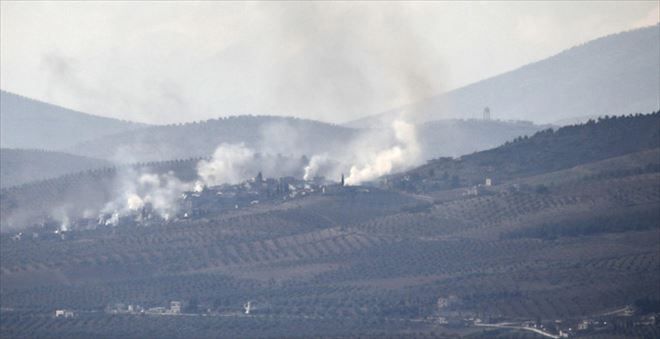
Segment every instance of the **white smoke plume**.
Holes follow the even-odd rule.
[[[200,161],[197,166],[198,177],[203,184],[207,186],[213,186],[227,183],[232,184],[238,183],[248,178],[250,174],[246,172],[250,162],[254,159],[255,155],[253,150],[242,144],[221,144],[214,152],[212,159]]]
[[[102,213],[112,215],[109,219],[105,221],[105,225],[116,225],[120,216],[125,216],[140,211],[147,206],[150,206],[153,212],[162,218],[168,220],[176,214],[179,205],[177,201],[183,192],[192,189],[192,184],[182,182],[171,172],[163,174],[145,173],[139,174],[132,170],[126,169],[120,177],[120,190],[117,195],[117,198],[110,202],[103,208]]]
[[[420,152],[419,144],[417,138],[415,126],[402,120],[394,120],[391,125],[395,138],[395,145],[377,152],[372,156],[367,156],[366,163],[351,166],[349,175],[346,179],[346,185],[358,185],[362,183],[413,165],[419,160]]]
[[[121,217],[137,215],[136,220],[142,217],[140,213],[144,212],[157,214],[162,219],[169,220],[177,214],[180,203],[180,199],[186,191],[202,191],[205,186],[212,186],[224,184],[236,184],[255,176],[258,171],[265,169],[279,175],[278,171],[289,171],[291,166],[284,161],[284,165],[280,164],[282,158],[271,156],[263,156],[242,144],[221,144],[215,151],[212,158],[208,160],[202,160],[197,163],[197,181],[183,182],[175,176],[173,172],[162,174],[152,173],[146,170],[141,172],[128,168],[123,169],[118,176],[116,183],[118,190],[115,194],[116,198],[105,205],[101,212],[98,224],[107,225],[117,225]]]
[[[188,183],[183,183],[170,172],[166,174],[144,174],[138,179],[140,197],[145,204],[150,204],[154,210],[164,219],[169,219],[177,212],[177,201],[183,192],[191,189],[192,185]],[[139,204],[133,207],[141,208]]]
[[[65,207],[62,207],[55,209],[52,214],[52,217],[60,224],[59,227],[59,231],[61,232],[65,232],[69,230],[70,230],[71,225],[68,211]]]
[[[327,154],[323,154],[319,155],[313,155],[306,167],[305,165],[303,179],[306,180],[310,180],[321,173],[324,173],[324,169],[328,168],[328,167],[332,166],[331,160],[329,158]]]
[[[297,176],[298,177],[303,174],[303,160],[295,157],[292,155],[286,156],[279,154],[266,153],[266,154],[259,153],[242,143],[232,144],[224,143],[218,146],[210,160],[201,160],[197,165],[197,172],[199,180],[194,184],[194,190],[199,191],[205,186],[214,186],[224,184],[237,184],[255,176],[261,171],[265,177]],[[269,139],[271,144],[277,144],[282,137]]]

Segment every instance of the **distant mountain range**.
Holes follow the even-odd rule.
[[[549,58],[529,64],[512,71],[403,107],[380,114],[347,122],[344,126],[361,128],[378,125],[384,120],[390,120],[404,110],[418,122],[436,120],[442,117],[454,117],[467,118],[481,115],[485,107],[489,107],[493,117],[505,119],[530,120],[539,123],[554,123],[561,120],[579,119],[583,117],[624,114],[654,111],[658,109],[660,90],[660,25],[620,33],[603,37],[569,49]]]
[[[583,122],[592,117],[653,111],[657,109],[660,73],[660,25],[600,38],[567,50],[549,58],[441,95],[405,108],[416,123],[423,160],[448,156],[459,156],[495,147],[516,137],[532,134],[550,126],[533,124],[521,120],[532,120],[567,125]],[[351,122],[342,126],[304,119],[268,116],[243,116],[215,119],[199,122],[161,126],[153,126],[90,115],[3,91],[0,95],[0,144],[3,148],[57,150],[71,155],[27,153],[18,157],[14,150],[12,166],[4,166],[3,186],[23,183],[31,178],[40,179],[65,174],[64,168],[74,171],[87,169],[96,160],[71,161],[49,175],[40,170],[28,173],[20,168],[46,161],[62,162],[53,158],[73,159],[73,155],[124,163],[173,160],[209,156],[221,143],[243,143],[257,152],[297,157],[326,153],[332,155],[347,151],[348,144],[374,129],[390,128],[386,123],[396,117],[403,108]],[[482,120],[480,114],[486,105],[490,108],[493,120]],[[453,116],[463,119],[439,119]],[[475,116],[480,119],[464,119]],[[48,159],[36,160],[43,156]]]
[[[531,135],[540,130],[551,127],[548,125],[539,125],[522,121],[501,121],[474,119],[464,120],[452,119],[425,122],[418,125],[417,129],[424,160],[450,156],[455,157],[496,147],[519,136]]]
[[[268,116],[240,116],[187,124],[151,127],[134,131],[130,131],[85,142],[66,149],[70,153],[105,159],[120,159],[124,156],[127,161],[159,161],[191,157],[208,156],[222,143],[243,143],[259,152],[292,156],[310,156],[323,153],[336,154],[341,153],[352,141],[369,132],[368,130],[348,128],[311,120]],[[515,137],[534,133],[544,127],[530,123],[474,120],[441,120],[418,125],[418,135],[425,160],[440,156],[456,156],[497,146]]]
[[[65,150],[70,153],[125,162],[148,161],[159,161],[211,155],[221,143],[242,143],[258,152],[295,156],[310,155],[318,153],[338,151],[349,140],[356,136],[358,131],[348,128],[311,120],[285,117],[265,116],[235,116],[190,123],[162,126],[154,126],[138,130],[119,133],[80,143]]]
[[[221,143],[242,143],[258,152],[291,156],[310,156],[323,153],[335,154],[343,151],[350,142],[369,132],[365,129],[356,129],[305,119],[271,116],[237,116],[190,123],[156,126],[151,126],[90,115],[2,91],[2,148],[55,150],[85,157],[125,163],[169,160],[209,156]],[[428,122],[418,125],[418,133],[424,160],[442,156],[456,156],[493,147],[518,136],[531,134],[545,127],[525,122],[490,121],[478,119],[465,120],[449,119]],[[390,126],[378,126],[385,129]]]
[[[351,151],[348,145],[374,131],[370,129],[356,129],[305,119],[270,116],[237,116],[190,123],[159,126],[152,126],[93,116],[27,98],[7,92],[2,92],[2,130],[4,165],[2,188],[98,167],[94,164],[130,163],[184,159],[210,156],[218,146],[224,143],[242,143],[259,153],[292,157],[310,156],[326,153],[332,156]],[[423,160],[444,156],[456,156],[494,147],[518,136],[531,134],[546,127],[523,122],[473,120],[441,120],[424,123],[417,126]],[[30,147],[42,150],[58,150],[50,153],[36,151]],[[386,130],[390,126],[380,126]],[[22,152],[19,148],[29,149]]]
[[[84,141],[107,135],[140,128],[148,125],[96,116],[72,110],[4,91],[0,91],[0,146],[4,148],[13,148],[59,150]]]
[[[2,148],[0,151],[0,188],[17,185],[33,181],[47,179],[57,177],[69,173],[78,172],[112,165],[109,162],[102,160],[68,154],[59,152],[36,150],[10,149]]]

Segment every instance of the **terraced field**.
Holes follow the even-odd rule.
[[[660,301],[660,172],[658,147],[541,173],[501,181],[492,186],[468,187],[412,192],[375,188],[345,188],[331,194],[318,194],[289,200],[265,202],[239,210],[210,212],[199,217],[143,226],[123,226],[71,232],[64,235],[43,234],[35,238],[27,230],[19,241],[10,234],[0,234],[0,327],[11,337],[70,337],[111,336],[143,337],[155,333],[169,336],[228,337],[295,334],[306,337],[315,335],[381,337],[387,335],[439,337],[458,335],[481,337],[485,329],[464,324],[477,318],[490,322],[511,321],[568,322],[615,312],[643,300]],[[184,316],[108,314],[107,308],[118,303],[160,308],[175,300],[184,302]],[[657,325],[629,326],[623,323],[606,332],[617,337],[658,334]],[[54,309],[75,309],[75,319],[52,319]],[[532,334],[497,330],[489,331],[493,336],[525,338]],[[242,314],[242,305],[249,300],[255,305],[251,315]]]
[[[3,236],[0,251],[3,307],[46,313],[58,307],[100,312],[108,305],[123,301],[155,306],[174,300],[197,300],[214,309],[238,311],[246,299],[265,306],[258,312],[277,322],[294,317],[311,316],[338,322],[361,318],[380,323],[390,318],[424,319],[438,313],[437,299],[452,296],[459,300],[450,311],[487,318],[546,319],[580,317],[620,307],[643,297],[660,298],[656,285],[660,278],[660,252],[656,241],[660,235],[658,224],[637,229],[562,236],[550,240],[524,236],[511,237],[511,232],[553,222],[562,222],[620,211],[624,207],[633,215],[649,215],[660,207],[660,173],[644,173],[630,176],[594,178],[550,186],[547,192],[513,191],[502,184],[479,196],[462,196],[454,200],[394,194],[373,190],[380,203],[366,203],[369,192],[362,196],[321,196],[279,204],[266,205],[202,219],[151,226],[92,230],[72,233],[66,238],[12,240]],[[2,325],[35,333],[68,329],[67,324],[89,330],[89,325],[101,320],[91,317],[88,324],[77,320],[69,323],[19,318],[12,314]]]

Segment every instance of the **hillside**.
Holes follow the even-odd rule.
[[[656,25],[600,38],[566,50],[556,55],[503,74],[436,96],[415,104],[378,115],[356,120],[344,125],[352,127],[364,127],[378,124],[381,119],[389,119],[404,110],[413,115],[421,122],[450,117],[460,117],[465,118],[480,115],[485,107],[489,107],[494,117],[501,119],[529,120],[539,123],[551,123],[555,121],[579,118],[586,116],[598,116],[659,110],[660,74],[660,26]]]
[[[78,218],[87,217],[91,213],[97,214],[107,203],[113,201],[127,184],[136,182],[139,176],[144,173],[160,175],[170,174],[181,182],[192,182],[198,179],[197,165],[202,158],[188,158],[159,162],[138,163],[101,168],[97,167],[79,172],[70,172],[64,175],[39,181],[34,181],[0,190],[0,231],[4,232],[14,229],[22,229],[30,225],[48,220],[65,218],[74,220]],[[255,169],[248,176],[253,176],[263,170],[266,175],[278,177],[291,176],[301,177],[306,164],[302,158],[293,159],[282,156],[266,156],[260,155],[253,158],[248,170]]]
[[[442,158],[431,161],[420,167],[401,174],[392,175],[386,179],[384,187],[417,192],[426,192],[480,184],[488,177],[497,183],[514,178],[520,178],[569,168],[579,165],[660,147],[660,112],[654,114],[605,119],[583,125],[565,127],[557,130],[544,130],[531,137],[519,137],[514,141],[493,149],[464,156],[458,159]],[[73,174],[3,190],[0,195],[2,214],[1,224],[6,228],[15,228],[36,222],[64,208],[70,216],[82,216],[86,210],[99,210],[115,192],[116,169],[101,169]],[[166,173],[171,171],[183,181],[197,180],[195,167],[200,158],[140,164],[135,168],[148,168],[155,173]],[[278,177],[272,169],[297,168],[301,173],[280,173],[300,177],[305,163],[303,158],[273,158],[273,168],[264,174]],[[462,140],[451,134],[451,128],[444,125],[448,134],[438,133],[442,128],[428,124],[420,130],[438,138],[452,138],[454,143]],[[483,121],[478,124],[458,121],[454,123],[470,127],[483,127]],[[520,124],[520,129],[531,128],[526,124]],[[437,149],[442,150],[445,145],[439,145]],[[490,122],[496,126],[499,122]],[[476,136],[479,130],[475,128]],[[423,146],[433,148],[427,144]]]
[[[109,162],[97,159],[72,155],[67,153],[38,150],[12,149],[3,148],[0,151],[0,188],[5,188],[11,186],[19,185],[33,181],[42,180],[57,177],[69,173],[77,172],[109,166]]]
[[[25,97],[5,91],[0,91],[0,147],[5,148],[60,150],[81,142],[102,136],[145,127],[146,125],[91,115]]]
[[[159,163],[146,163],[116,167],[97,168],[75,173],[71,173],[58,177],[6,188],[0,191],[0,223],[3,231],[13,228],[21,228],[38,221],[58,216],[63,213],[69,215],[73,218],[83,217],[86,210],[97,211],[110,201],[121,183],[118,178],[122,170],[148,168],[151,173],[159,174],[173,171],[177,177],[183,180],[192,180],[196,178],[196,165],[200,158],[194,159],[178,160]]]
[[[219,332],[232,337],[286,336],[293,331],[305,336],[416,337],[489,336],[480,323],[534,323],[555,334],[572,328],[575,336],[590,334],[573,330],[585,319],[602,324],[596,334],[613,337],[658,337],[660,328],[652,324],[634,325],[650,313],[635,305],[660,301],[657,283],[660,278],[658,209],[660,201],[660,146],[657,142],[657,114],[614,118],[537,134],[495,149],[466,156],[455,167],[466,172],[495,153],[504,162],[493,168],[494,185],[468,195],[465,188],[411,193],[367,187],[345,188],[286,201],[263,202],[247,208],[142,226],[128,225],[67,232],[56,236],[49,230],[32,229],[19,237],[0,234],[0,277],[3,312],[0,323],[9,335],[47,336],[102,336],[108,333],[124,333],[141,336],[212,337]],[[185,316],[132,313],[125,310],[128,304],[149,308],[167,306],[172,300],[183,301]],[[51,316],[54,308],[75,309],[76,317],[62,321]],[[175,170],[184,175],[191,160],[177,168],[171,164],[154,166],[154,170]],[[500,332],[500,337],[530,337],[518,332]],[[255,308],[245,315],[241,307],[249,300]],[[16,193],[36,185],[26,185],[22,188],[2,191]],[[618,316],[627,307],[631,307],[633,315]],[[61,187],[80,186],[79,179]],[[43,199],[40,206],[53,203]]]
[[[440,157],[455,157],[478,151],[490,149],[498,146],[517,137],[533,135],[535,132],[550,127],[546,125],[538,125],[522,121],[504,121],[473,119],[467,120],[450,119],[432,121],[416,125],[424,160]]]
[[[222,143],[243,143],[259,152],[297,156],[327,153],[333,155],[339,155],[355,140],[372,132],[371,130],[351,129],[310,120],[263,116],[238,116],[195,123],[152,127],[140,130],[112,135],[79,144],[67,150],[71,153],[107,159],[116,159],[124,156],[130,161],[158,161],[179,158],[205,156],[212,154],[215,148]],[[523,122],[486,121],[480,120],[442,120],[425,123],[417,126],[423,160],[443,156],[456,156],[497,146],[518,136],[529,135],[546,127]]]
[[[85,157],[125,163],[158,161],[209,156],[221,143],[242,143],[258,152],[298,157],[325,153],[339,157],[351,143],[373,132],[369,129],[353,129],[311,120],[269,116],[239,116],[163,126],[147,126],[87,115],[6,92],[2,92],[2,141],[11,148],[33,145],[39,149],[58,150]],[[417,125],[423,160],[444,156],[457,156],[494,147],[515,137],[532,134],[545,126],[519,121],[455,120],[432,121]],[[390,125],[377,127],[388,131]],[[18,133],[25,128],[29,133]],[[24,143],[20,138],[32,140]],[[63,173],[59,172],[52,177]]]
[[[237,116],[183,124],[151,127],[139,130],[116,134],[81,143],[69,148],[69,152],[81,155],[106,159],[118,159],[125,162],[142,161],[159,161],[182,158],[210,156],[221,143],[242,143],[259,152],[297,156],[328,152],[336,152],[356,135],[352,129],[310,120],[269,116]]]
[[[591,162],[636,152],[660,147],[660,111],[651,114],[620,117],[604,118],[581,125],[568,126],[555,130],[549,129],[538,132],[530,137],[520,137],[497,148],[464,156],[457,159],[445,158],[436,159],[416,169],[387,178],[386,185],[400,189],[425,191],[483,184],[486,178],[490,178],[496,182],[543,173],[556,171]]]

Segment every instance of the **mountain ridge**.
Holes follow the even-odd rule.
[[[504,119],[529,120],[539,123],[546,123],[583,117],[654,111],[658,109],[660,88],[660,66],[657,61],[660,57],[660,24],[608,35],[571,47],[544,59],[527,64],[510,71],[407,105],[367,117],[345,122],[343,126],[362,127],[377,125],[380,121],[391,119],[405,110],[419,122],[437,119],[438,116],[466,118],[481,113],[485,107],[490,107],[493,116]]]
[[[107,135],[123,131],[142,128],[149,125],[94,115],[74,110],[3,90],[0,90],[0,145],[4,148],[40,149],[55,150],[60,150],[85,140],[90,140],[103,135]]]
[[[100,159],[86,157],[55,151],[28,149],[20,149],[0,148],[0,188],[5,188],[35,181],[58,177],[58,176],[73,172],[77,172],[109,166],[112,164]]]
[[[550,129],[542,130],[531,136],[518,137],[512,141],[495,148],[466,155],[456,159],[448,158],[433,159],[426,164],[402,173],[391,175],[384,180],[389,187],[407,190],[428,190],[431,186],[441,190],[445,189],[484,184],[487,177],[496,182],[507,180],[513,177],[521,177],[561,170],[592,161],[598,161],[627,154],[660,147],[660,111],[648,114],[641,114],[601,118],[596,121],[591,120],[583,124],[562,127],[556,130]]]

